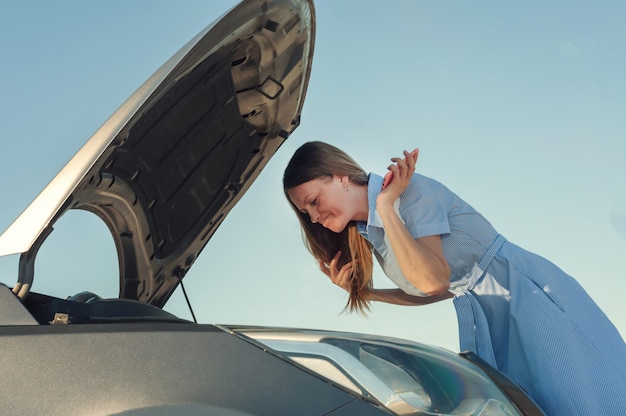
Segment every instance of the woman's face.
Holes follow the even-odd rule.
[[[358,187],[348,181],[348,177],[326,176],[309,181],[287,190],[288,196],[297,209],[307,214],[313,223],[319,223],[329,230],[339,233],[344,230],[350,221],[354,220],[367,221],[367,206],[365,202],[365,213],[362,206],[356,201]]]

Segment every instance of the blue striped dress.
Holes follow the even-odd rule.
[[[571,277],[551,262],[508,241],[496,231],[482,215],[440,183],[416,173],[409,186],[396,202],[395,208],[414,238],[441,235],[444,254],[451,268],[450,290],[454,295],[454,303],[458,318],[461,351],[470,350],[501,371],[529,393],[548,415],[626,415],[626,345],[615,327],[580,285]],[[405,279],[400,270],[375,208],[376,198],[381,189],[382,177],[370,173],[368,195],[370,208],[368,221],[356,224],[362,235],[372,243],[375,255],[386,275],[404,292],[417,296],[426,296]]]

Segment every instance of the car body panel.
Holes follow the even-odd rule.
[[[182,320],[154,306],[128,299],[100,299],[84,296],[72,299],[60,299],[32,293],[22,303],[5,285],[0,285],[0,300],[14,300],[0,303],[0,316],[18,316],[14,323],[4,319],[0,328],[0,344],[9,354],[0,354],[0,394],[6,414],[35,415],[45,408],[48,415],[94,414],[99,415],[186,412],[193,414],[273,415],[278,414],[357,415],[408,414],[455,415],[490,415],[485,406],[508,410],[501,414],[539,416],[544,413],[520,389],[498,372],[473,357],[468,360],[447,350],[396,338],[333,331],[229,325],[202,325]],[[301,360],[306,357],[327,360],[342,377]],[[31,325],[15,312],[18,308],[32,315],[38,325]],[[345,353],[358,346],[361,357]]]
[[[0,365],[4,371],[0,381],[3,403],[3,414],[40,415],[45,408],[45,415],[104,415],[125,414],[177,404],[192,404],[198,409],[216,408],[230,412],[270,416],[286,414],[326,415],[357,400],[355,396],[335,387],[324,380],[211,325],[168,323],[65,325],[2,328],[2,350],[21,352],[17,354],[0,354]],[[362,415],[383,415],[387,412],[369,404],[359,409]]]
[[[106,222],[116,245],[120,267],[120,296],[162,307],[227,214],[247,190],[274,153],[298,125],[310,74],[315,32],[314,9],[309,0],[243,1],[191,41],[169,60],[148,80],[106,121],[32,203],[0,237],[0,255],[21,254],[19,281],[14,290],[24,298],[32,283],[37,250],[52,230],[54,224],[68,209],[90,210]]]

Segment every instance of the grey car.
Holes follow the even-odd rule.
[[[162,309],[213,234],[284,141],[298,128],[311,68],[315,35],[315,15],[312,0],[249,0],[239,4],[189,42],[137,90],[84,145],[53,180],[0,237],[0,256],[19,255],[18,281],[0,283],[0,395],[2,415],[381,415],[390,414],[457,415],[539,415],[544,414],[523,391],[471,353],[457,353],[405,340],[359,334],[317,330],[201,324],[178,318]],[[72,209],[88,210],[104,221],[113,236],[119,260],[119,297],[107,300],[87,291],[63,299],[32,291],[37,253],[60,217]]]

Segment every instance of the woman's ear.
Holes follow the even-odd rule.
[[[348,176],[344,176],[338,177],[339,180],[344,189],[348,190],[349,188],[349,184],[350,182]]]

